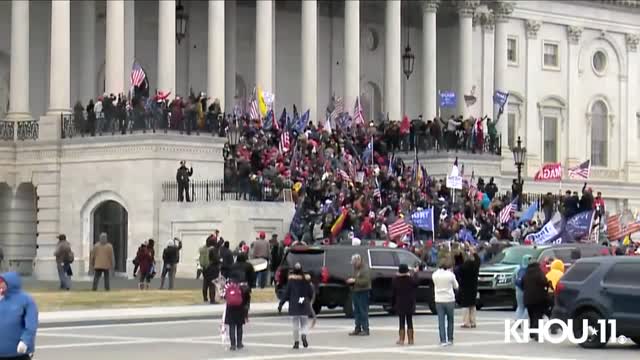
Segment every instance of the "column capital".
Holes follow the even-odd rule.
[[[625,34],[625,40],[627,48],[627,51],[632,52],[636,52],[638,49],[638,45],[640,41],[640,38],[638,34]]]
[[[570,45],[571,44],[578,44],[580,41],[582,34],[583,28],[578,26],[568,26],[567,29],[567,33]]]
[[[537,34],[541,27],[541,22],[536,20],[528,20],[525,22],[526,34],[528,39],[535,39],[537,38]]]
[[[424,0],[422,1],[423,7],[423,11],[426,12],[436,13],[440,5],[440,0]]]
[[[507,22],[509,17],[512,13],[514,8],[514,3],[511,1],[496,1],[491,3],[489,7],[493,12],[496,22]]]
[[[479,6],[480,2],[479,0],[460,0],[456,2],[457,11],[460,17],[465,18],[472,18],[474,14],[477,7]]]
[[[493,14],[484,12],[482,13],[476,13],[474,16],[473,21],[473,25],[475,26],[479,24],[485,32],[493,32],[495,24],[495,18]]]

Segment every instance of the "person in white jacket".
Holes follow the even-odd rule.
[[[455,292],[459,286],[454,273],[451,271],[452,263],[451,259],[446,258],[441,261],[439,268],[433,273],[432,278],[434,285],[434,291],[439,330],[440,346],[449,346],[453,344],[454,315],[455,305]],[[445,326],[446,319],[446,328]]]

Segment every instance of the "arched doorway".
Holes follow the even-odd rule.
[[[365,114],[366,121],[379,121],[386,118],[382,114],[382,97],[381,92],[379,87],[376,83],[369,81],[365,86],[361,95],[361,105]]]
[[[128,238],[128,214],[125,208],[117,202],[112,200],[108,200],[103,202],[95,208],[93,215],[93,235],[92,244],[97,243],[102,232],[106,233],[109,241],[113,246],[115,258],[115,272],[126,272]]]

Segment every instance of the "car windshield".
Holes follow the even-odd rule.
[[[522,261],[523,255],[531,255],[533,259],[537,259],[537,255],[540,250],[532,247],[517,246],[515,247],[510,247],[505,249],[489,262],[493,264],[500,263],[514,265],[520,265]]]

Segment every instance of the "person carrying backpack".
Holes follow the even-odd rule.
[[[224,297],[226,302],[225,319],[224,323],[229,326],[230,351],[243,348],[242,340],[243,334],[243,327],[246,318],[245,303],[245,297],[241,285],[232,279],[225,287],[225,293]]]

